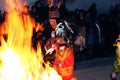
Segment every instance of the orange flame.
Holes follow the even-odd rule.
[[[54,68],[50,67],[49,64],[45,64],[43,60],[43,56],[41,50],[40,45],[38,45],[38,49],[37,52],[33,50],[31,44],[32,30],[35,25],[35,23],[33,19],[31,19],[29,15],[25,15],[25,19],[21,18],[21,17],[18,10],[15,9],[17,5],[21,10],[20,6],[21,4],[20,0],[6,0],[7,7],[9,7],[9,11],[10,10],[7,15],[5,21],[1,26],[0,32],[1,30],[0,37],[1,44],[0,49],[0,80],[62,80],[61,76],[56,72]],[[3,37],[3,34],[7,35],[7,40],[5,41]],[[47,67],[43,67],[43,62],[46,66]],[[38,27],[37,28],[38,30]]]

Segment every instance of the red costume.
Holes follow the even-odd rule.
[[[75,78],[73,73],[74,67],[74,56],[73,47],[69,46],[68,48],[67,44],[65,47],[65,44],[62,44],[62,47],[64,46],[64,49],[62,48],[62,51],[59,46],[58,49],[56,51],[56,58],[54,64],[55,69],[56,69],[61,76],[62,76],[63,80],[76,80],[76,78]]]

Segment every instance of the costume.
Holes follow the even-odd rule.
[[[46,45],[45,45],[47,49],[53,48],[56,40],[55,33],[54,29],[51,33],[51,37],[46,41]]]
[[[76,77],[75,79],[73,71],[74,69],[74,52],[73,47],[70,43],[69,39],[67,37],[66,33],[64,29],[64,26],[59,26],[62,25],[62,23],[58,24],[60,25],[57,25],[58,30],[57,28],[56,33],[57,33],[55,38],[56,38],[55,40],[54,47],[51,47],[55,49],[51,49],[49,52],[48,50],[48,54],[53,54],[53,56],[55,51],[55,59],[53,59],[52,63],[54,60],[53,66],[52,64],[53,69],[54,67],[58,73],[62,76],[62,80],[76,80]],[[46,58],[49,59],[49,61],[51,62],[50,60],[53,58],[50,57]],[[51,59],[50,59],[48,58],[51,58]],[[46,46],[47,48],[47,45]],[[50,52],[52,53],[49,53]]]
[[[113,67],[113,70],[110,76],[111,80],[118,80],[116,79],[117,77],[117,76],[120,72],[120,39],[116,39],[116,42],[112,45],[116,47],[115,50],[115,54],[116,52],[115,56],[116,55]]]
[[[55,42],[55,37],[53,37],[49,38],[46,42],[46,48],[48,49],[52,48]]]
[[[54,64],[54,67],[62,77],[63,79],[64,80],[76,80],[76,78],[75,78],[73,73],[74,67],[74,55],[73,48],[74,47],[68,46],[64,43],[60,44],[59,44],[58,48],[56,50],[56,56]]]

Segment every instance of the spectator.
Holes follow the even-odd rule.
[[[30,13],[31,17],[35,19],[36,22],[37,16],[37,12],[36,7],[37,6],[33,5],[31,7]]]
[[[87,47],[87,51],[86,55],[88,58],[89,59],[93,58],[94,50],[95,43],[95,39],[94,32],[92,28],[90,28],[88,33],[87,34],[86,43]]]
[[[61,0],[59,8],[60,18],[65,19],[68,15],[67,16],[68,12],[68,11],[65,5],[65,2],[62,0]]]
[[[36,21],[42,24],[48,17],[48,7],[43,6],[41,2],[39,1],[38,0],[35,4],[36,8],[36,13],[37,11],[36,15],[37,15]]]
[[[0,11],[0,25],[3,21],[3,17],[1,11],[0,9]]]
[[[94,1],[88,9],[89,13],[90,12],[91,19],[92,21],[96,21],[97,15],[96,3]]]

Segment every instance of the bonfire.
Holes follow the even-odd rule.
[[[59,76],[57,72],[54,68],[50,67],[48,63],[44,63],[43,58],[42,52],[40,46],[42,45],[38,44],[37,47],[37,51],[34,50],[31,45],[32,30],[35,25],[36,22],[28,15],[26,16],[26,20],[25,18],[23,23],[23,19],[21,19],[20,15],[19,15],[22,10],[22,6],[24,5],[24,2],[19,0],[4,0],[5,4],[5,10],[7,11],[7,15],[4,17],[6,17],[4,22],[1,26],[0,24],[0,43],[1,41],[0,50],[0,80],[62,80],[60,74]],[[8,37],[6,39],[4,36],[4,35]],[[45,66],[42,65],[44,64]]]

